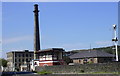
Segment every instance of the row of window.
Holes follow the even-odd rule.
[[[21,65],[24,65],[24,63],[19,63],[19,64],[15,63],[15,67],[17,67],[17,68],[20,67]],[[19,66],[17,67],[17,66]]]
[[[15,54],[15,57],[31,57],[35,54]]]
[[[18,64],[20,68],[21,65],[22,64]],[[17,66],[16,62],[15,65],[16,66]]]
[[[24,61],[29,62],[33,59],[31,58],[27,59],[15,59],[15,62],[26,62]]]

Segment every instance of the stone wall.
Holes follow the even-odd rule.
[[[120,76],[120,75],[116,74],[49,74],[45,75],[33,74],[27,74],[29,75],[23,74],[25,75],[21,74],[18,76]],[[9,76],[10,76],[10,75],[9,74]]]
[[[40,67],[36,67],[36,71],[40,71],[44,70],[49,71],[53,73],[84,73],[99,72],[120,72],[120,62],[118,63],[108,63],[94,64],[82,64],[71,66],[67,65],[63,65],[51,66]]]

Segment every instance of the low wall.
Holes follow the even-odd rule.
[[[20,76],[120,76],[120,75],[114,74],[52,74],[44,75],[32,74],[25,75],[21,74],[23,75],[17,75]]]
[[[101,72],[99,73],[104,72],[110,72],[108,73],[113,72],[120,72],[120,62],[118,63],[103,63],[99,64],[101,63],[97,64],[82,64],[71,66],[67,65],[63,65],[51,66],[40,67],[36,67],[36,71],[40,71],[44,70],[49,71],[53,73],[83,73],[98,72],[98,73]]]

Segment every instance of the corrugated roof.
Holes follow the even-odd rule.
[[[95,50],[91,50],[93,51],[82,51],[78,53],[74,54],[69,57],[72,59],[83,58],[96,57],[115,57],[115,55],[107,53],[103,51]]]

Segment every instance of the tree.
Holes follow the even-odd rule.
[[[63,60],[67,63],[65,64],[73,63],[72,59],[71,59],[67,56],[63,56]]]
[[[7,63],[8,61],[2,58],[0,58],[0,66],[7,67]]]

